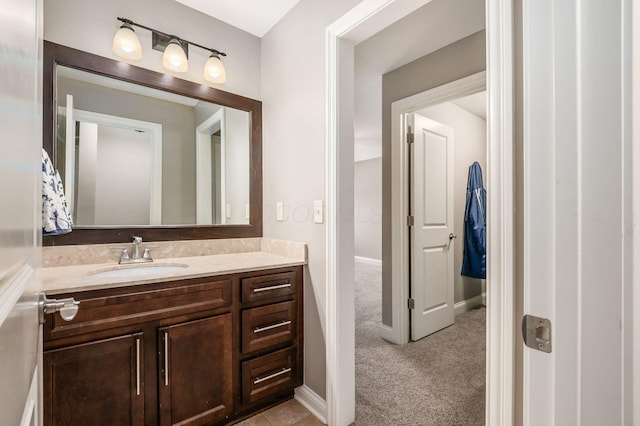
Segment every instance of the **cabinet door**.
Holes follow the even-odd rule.
[[[44,366],[44,425],[144,425],[144,385],[142,332],[44,352],[43,356]]]
[[[160,425],[206,425],[223,420],[233,413],[232,355],[232,314],[227,314],[180,324],[159,329],[160,374],[159,379]]]

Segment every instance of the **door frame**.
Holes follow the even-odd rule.
[[[208,220],[212,214],[211,186],[203,184],[208,180],[213,180],[211,176],[214,166],[211,162],[211,136],[219,129],[221,136],[220,140],[221,150],[220,155],[221,159],[225,158],[226,150],[226,126],[225,122],[226,116],[226,109],[222,107],[196,128],[196,220],[197,224],[212,225],[215,221],[215,216]],[[220,186],[221,186],[220,206],[215,207],[219,210],[221,221],[221,225],[226,224],[226,216],[225,212],[226,200],[225,162],[221,160],[220,166],[221,178]]]
[[[354,72],[353,53],[355,44],[430,1],[364,0],[327,27],[326,34],[326,214],[326,304],[325,316],[327,421],[330,426],[343,426],[355,421],[355,349],[353,336],[355,327],[353,284],[353,216],[345,213],[353,209],[353,130]],[[488,276],[493,288],[487,292],[487,363],[486,424],[514,424],[514,360],[515,356],[514,321],[515,286],[514,273],[514,232],[513,65],[514,1],[486,0],[488,128],[488,187],[493,189],[488,204]]]
[[[150,204],[149,225],[160,225],[162,220],[162,124],[133,119],[78,109],[72,107],[72,119],[73,123],[83,122],[135,130],[142,130],[150,134],[151,163],[150,190]],[[68,194],[67,198],[71,200],[70,207],[73,213],[74,201],[75,169],[67,167],[65,187],[65,193]],[[68,165],[75,164],[75,150],[66,150],[66,161]],[[67,108],[60,106],[57,114],[67,114]],[[66,135],[70,135],[69,128]],[[67,179],[70,174],[71,180]],[[74,135],[76,130],[72,130]]]
[[[378,330],[381,337],[395,344],[407,344],[410,340],[410,329],[409,312],[406,301],[410,294],[410,263],[411,253],[409,243],[410,230],[406,223],[406,218],[409,214],[409,175],[408,171],[409,149],[406,139],[407,131],[403,118],[405,114],[413,113],[421,109],[457,98],[473,94],[486,89],[486,72],[482,71],[477,73],[432,89],[411,96],[392,103],[391,108],[392,119],[391,134],[391,210],[392,276],[392,326],[380,324]]]

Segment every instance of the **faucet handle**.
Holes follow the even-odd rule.
[[[142,258],[146,260],[152,261],[153,260],[150,254],[150,252],[149,248],[145,248],[144,251]]]
[[[121,252],[121,255],[119,263],[121,264],[125,263],[129,263],[127,262],[130,261],[130,256],[129,258],[128,250],[125,248],[123,248]]]

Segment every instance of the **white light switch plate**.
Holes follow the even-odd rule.
[[[321,224],[324,222],[324,204],[323,200],[315,200],[314,203],[314,223]]]
[[[277,202],[276,205],[276,220],[279,221],[283,221],[284,219],[284,207],[283,202]]]

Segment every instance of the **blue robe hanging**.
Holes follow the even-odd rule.
[[[468,277],[486,279],[486,192],[483,185],[482,171],[478,162],[474,162],[469,168],[466,196],[466,203],[464,223],[464,238],[463,257],[461,274]]]

